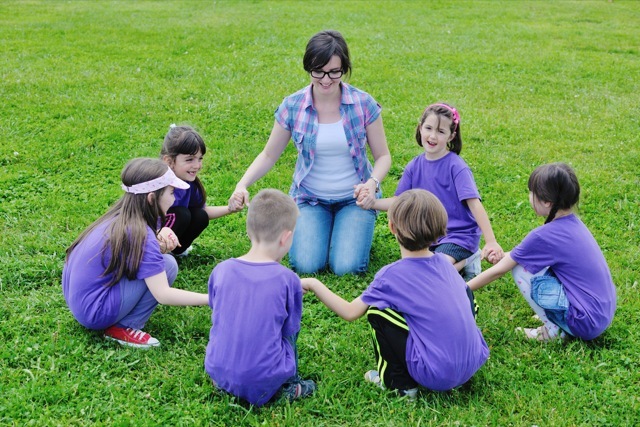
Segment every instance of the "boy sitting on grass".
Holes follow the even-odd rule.
[[[446,233],[447,215],[442,203],[432,194],[424,190],[409,190],[397,197],[388,211],[389,228],[399,243],[402,259],[382,268],[365,291],[350,303],[335,294],[315,278],[302,279],[303,290],[312,292],[329,308],[345,320],[351,321],[359,318],[366,313],[373,331],[374,351],[378,369],[365,372],[365,379],[388,389],[398,390],[399,395],[415,398],[419,385],[435,391],[446,391],[464,384],[485,362],[489,355],[489,350],[475,322],[473,295],[455,268],[444,255],[431,252],[428,248]]]
[[[297,367],[298,362],[296,342],[300,328],[302,309],[302,291],[300,279],[295,273],[280,264],[282,257],[289,251],[296,222],[299,212],[296,204],[289,196],[277,190],[266,189],[259,192],[253,199],[248,210],[246,226],[252,247],[246,255],[221,262],[212,271],[209,281],[209,304],[213,311],[209,342],[206,350],[205,367],[215,386],[256,406],[260,406],[275,398],[283,397],[292,400],[310,395],[315,391],[316,385],[312,380],[302,380],[298,374]]]

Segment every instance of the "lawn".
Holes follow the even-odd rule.
[[[431,1],[4,1],[0,3],[0,313],[0,425],[276,425],[280,426],[555,425],[630,425],[640,423],[640,339],[638,285],[640,278],[640,30],[640,3],[632,1]],[[122,348],[79,326],[65,306],[60,283],[65,250],[80,232],[122,195],[118,176],[126,161],[137,156],[156,157],[170,123],[190,123],[202,133],[208,148],[201,176],[212,204],[225,204],[237,181],[263,146],[273,124],[273,112],[283,97],[309,84],[301,61],[306,42],[317,30],[339,29],[348,41],[354,68],[349,82],[373,95],[383,108],[383,120],[394,163],[382,187],[391,195],[406,163],[421,151],[414,139],[415,125],[425,105],[442,100],[457,106],[462,116],[463,157],[471,167],[500,245],[508,251],[542,221],[529,206],[526,183],[529,173],[540,164],[561,160],[575,167],[583,189],[578,213],[602,247],[618,289],[618,309],[612,326],[597,340],[544,344],[522,341],[514,332],[516,326],[537,326],[511,279],[506,277],[475,293],[481,308],[477,321],[491,350],[491,358],[466,386],[448,393],[423,392],[413,403],[364,383],[363,373],[374,366],[366,319],[350,323],[339,320],[312,295],[305,296],[302,332],[299,339],[300,372],[318,381],[317,395],[299,402],[250,408],[214,391],[202,366],[210,322],[210,308],[159,307],[145,328],[162,342],[162,348],[146,351]],[[207,276],[218,262],[244,253],[249,247],[242,213],[213,221],[188,258],[181,260],[177,287],[206,293]],[[325,272],[317,276],[345,298],[358,296],[381,267],[399,258],[399,251],[381,213],[376,226],[370,273],[339,278]],[[296,155],[290,145],[274,169],[250,189],[254,195],[260,188],[288,189]]]

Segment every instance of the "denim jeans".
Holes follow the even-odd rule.
[[[535,276],[531,277],[531,297],[534,302],[544,309],[548,319],[566,332],[572,335],[566,321],[566,317],[569,307],[569,303],[562,284],[549,268],[543,275]]]
[[[158,303],[151,293],[143,279],[129,280],[125,277],[120,280],[120,288],[121,304],[119,314],[115,324],[121,327],[125,327],[137,329],[142,329],[152,314]],[[178,267],[176,260],[172,255],[164,254],[165,269],[170,287],[177,277]]]
[[[365,272],[368,268],[370,251],[372,243],[375,222],[377,214],[375,210],[364,210],[356,205],[355,198],[340,200],[318,200],[318,204],[314,205],[303,203],[299,204],[300,214],[295,229],[292,246],[289,253],[289,260],[292,268],[299,274],[315,273],[325,268],[328,264],[330,269],[337,275]]]

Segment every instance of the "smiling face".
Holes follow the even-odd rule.
[[[195,155],[183,154],[179,154],[173,159],[169,159],[168,163],[177,177],[188,182],[193,182],[202,166],[203,156],[199,150]]]
[[[426,158],[430,160],[437,160],[445,156],[448,152],[448,144],[456,134],[451,132],[452,122],[450,118],[433,114],[429,114],[420,127],[420,133],[422,145],[425,151]]]
[[[337,56],[335,55],[331,57],[328,63],[318,70],[312,70],[310,78],[311,78],[311,83],[313,87],[313,94],[323,96],[340,95],[340,89],[341,77],[334,79],[330,78],[328,74],[324,74],[334,72],[339,74],[342,70],[342,60]],[[317,72],[321,72],[325,75],[321,78],[316,78],[312,76]]]

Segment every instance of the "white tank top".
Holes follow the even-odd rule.
[[[360,183],[354,166],[352,157],[350,153],[343,126],[341,121],[329,124],[319,124],[319,128],[316,141],[315,153],[313,166],[301,184],[305,188],[321,199],[341,199],[352,197],[354,191],[353,186]]]

